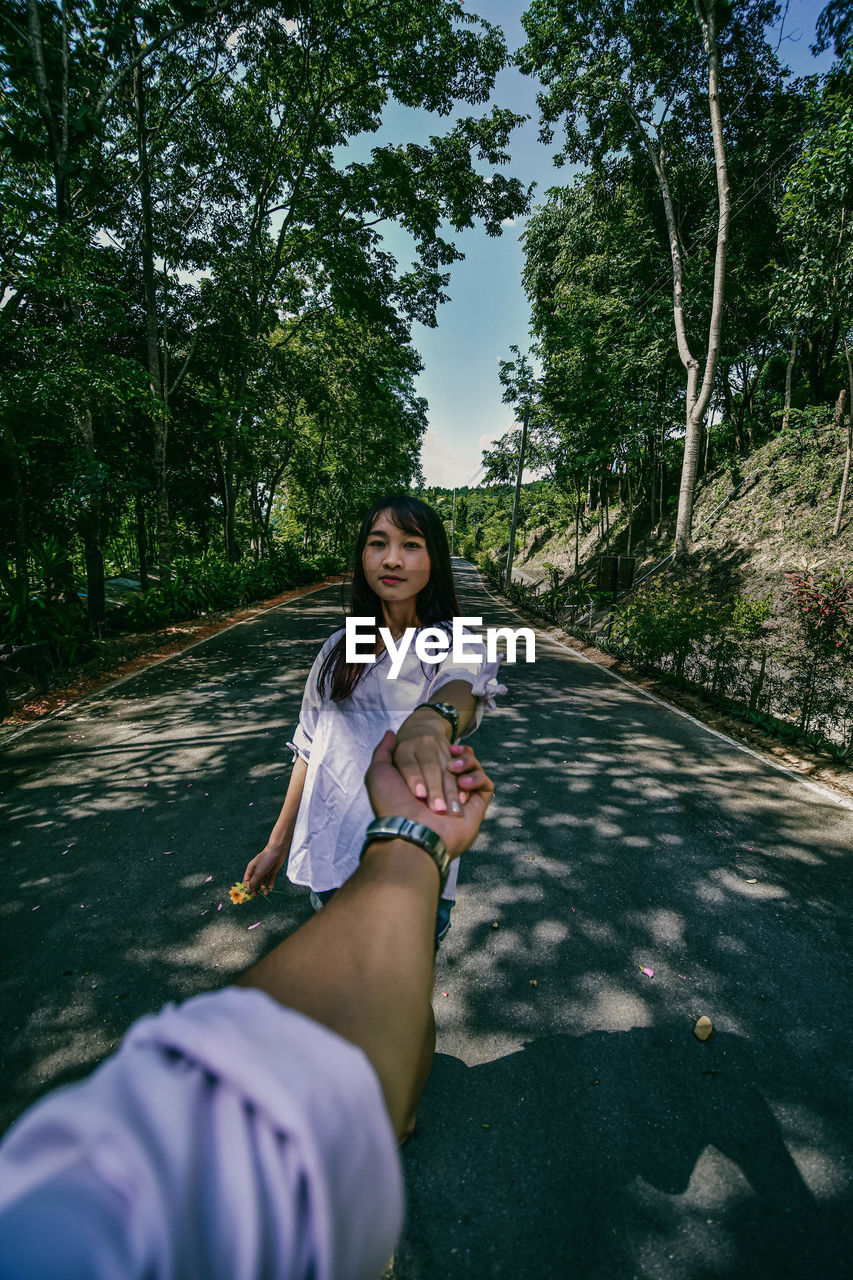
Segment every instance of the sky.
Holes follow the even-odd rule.
[[[514,423],[513,409],[502,403],[497,361],[509,358],[512,344],[524,351],[528,345],[529,306],[521,285],[523,254],[520,239],[526,219],[519,219],[495,239],[477,227],[453,238],[466,258],[451,268],[450,301],[439,308],[437,329],[414,325],[413,342],[425,365],[416,390],[429,401],[428,428],[422,447],[422,466],[427,484],[448,487],[476,484],[481,472],[482,450],[501,437]],[[512,135],[511,162],[504,170],[527,185],[535,181],[534,204],[544,201],[548,187],[570,183],[573,169],[555,169],[551,160],[556,147],[539,143],[535,81],[508,67],[498,75],[492,101],[531,118]],[[780,57],[797,75],[826,70],[833,59],[829,53],[816,60],[809,51],[823,0],[789,0]],[[447,128],[447,119],[389,104],[382,130],[365,141],[367,148],[392,142],[420,141]],[[509,50],[516,50],[525,40],[520,17],[528,6],[525,0],[466,0],[466,9],[503,28]],[[406,253],[405,234],[393,228],[385,235],[389,249],[402,257]],[[465,114],[478,114],[484,109],[465,106]]]

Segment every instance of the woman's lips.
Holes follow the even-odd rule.
[[[383,583],[392,584],[405,581],[403,580],[405,579],[394,576],[384,575],[380,579]]]

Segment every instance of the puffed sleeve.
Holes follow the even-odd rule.
[[[463,632],[465,656],[462,660],[455,660],[451,649],[446,657],[438,667],[428,689],[427,700],[438,699],[440,688],[454,681],[461,680],[471,685],[473,696],[477,699],[474,720],[461,736],[467,736],[479,726],[486,708],[495,710],[495,697],[507,692],[506,686],[500,683],[497,679],[501,660],[498,656],[493,662],[487,659],[486,647],[476,635],[467,631]]]
[[[308,763],[323,700],[318,689],[318,675],[326,657],[343,632],[339,630],[326,641],[315,659],[305,685],[298,723],[293,735],[293,739],[286,744],[294,753],[294,762],[298,756]]]

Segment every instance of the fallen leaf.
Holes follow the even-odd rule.
[[[492,923],[492,929],[497,930],[499,927],[499,923],[496,921]]]
[[[753,884],[757,883],[757,879],[753,878],[751,878],[744,881],[749,884]]]
[[[653,978],[655,973],[654,969],[648,967],[640,966],[641,972],[649,978]]]
[[[36,911],[36,910],[40,909],[40,904],[32,908],[32,911]]]
[[[530,985],[535,988],[538,987],[538,982],[535,978],[530,980]]]
[[[260,921],[259,921],[248,927],[249,931],[257,927],[259,927]]]
[[[212,876],[208,876],[204,882],[204,883],[208,883],[213,880],[213,876],[211,875]]]
[[[703,1015],[696,1021],[693,1032],[697,1039],[704,1042],[711,1036],[713,1029],[713,1025],[711,1021],[707,1016]]]
[[[223,904],[220,902],[218,905],[217,910],[220,911],[222,910]]]

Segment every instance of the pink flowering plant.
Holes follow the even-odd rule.
[[[845,656],[853,650],[853,580],[843,569],[833,570],[818,579],[815,570],[817,566],[803,562],[786,574],[786,594],[794,605],[795,614],[810,647],[829,655]]]

